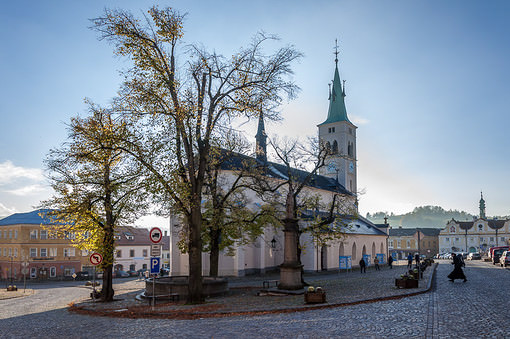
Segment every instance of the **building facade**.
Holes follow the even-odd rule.
[[[148,270],[150,262],[151,247],[152,243],[149,237],[149,230],[145,228],[138,228],[130,226],[121,226],[116,228],[116,231],[114,237],[115,240],[114,271],[129,271]]]
[[[438,253],[439,249],[439,239],[440,229],[432,228],[406,228],[401,227],[397,228],[390,228],[389,233],[388,246],[390,254],[395,259],[405,259],[409,254],[414,255],[418,253],[427,257],[431,257]]]
[[[54,279],[71,278],[74,273],[82,270],[84,266],[90,265],[87,252],[76,249],[71,243],[72,234],[69,234],[69,239],[57,239],[50,236],[49,231],[45,229],[44,225],[52,225],[49,220],[40,216],[42,209],[26,213],[17,213],[0,220],[0,276],[3,280],[12,278],[15,280],[23,278],[24,273],[27,279]]]
[[[508,245],[510,238],[510,219],[490,219],[486,217],[485,208],[485,201],[482,194],[479,204],[480,216],[470,221],[457,221],[453,219],[449,221],[444,229],[440,231],[439,240],[439,250],[441,253],[454,252],[479,252],[483,253],[487,252],[490,247]]]

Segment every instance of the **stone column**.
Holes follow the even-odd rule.
[[[284,219],[284,262],[279,266],[280,270],[280,282],[278,286],[279,289],[294,290],[304,288],[301,279],[301,274],[302,266],[298,261],[297,253],[298,239],[298,221],[295,219]]]

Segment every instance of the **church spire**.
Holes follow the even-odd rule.
[[[480,215],[480,219],[481,218],[485,219],[486,218],[486,214],[485,209],[486,209],[485,204],[485,200],[483,198],[483,192],[481,192],[481,198],[479,202]]]
[[[344,121],[350,122],[347,115],[344,98],[345,96],[345,80],[343,86],[339,75],[338,66],[338,54],[339,54],[337,41],[336,39],[335,52],[335,70],[333,82],[330,92],[329,99],[329,107],[327,120],[322,123],[323,124],[331,123],[335,122]]]
[[[260,112],[258,124],[258,128],[256,136],[256,159],[264,163],[268,162],[267,161],[267,141],[266,143],[267,136],[265,132],[264,122],[262,109],[261,108]]]

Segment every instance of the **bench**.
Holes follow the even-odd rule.
[[[279,282],[279,280],[267,280],[263,281],[263,288],[268,288],[272,285],[274,285],[274,287],[277,287]]]
[[[180,298],[178,293],[170,293],[172,294],[160,295],[156,295],[155,298],[156,300],[160,300],[165,299],[163,300],[179,301]],[[149,301],[149,303],[151,299],[152,301],[152,296],[148,296]]]

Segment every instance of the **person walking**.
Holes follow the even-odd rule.
[[[390,269],[392,269],[393,257],[391,256],[389,256],[388,261],[388,265]]]
[[[360,269],[360,273],[366,273],[366,264],[364,259],[362,258],[359,262]]]
[[[380,270],[379,263],[379,258],[378,260],[377,255],[374,259],[374,262],[375,270]]]
[[[455,253],[452,253],[452,260],[453,258],[452,264],[454,267],[453,271],[448,275],[449,280],[453,283],[455,279],[463,279],[463,283],[464,282],[468,281],[462,269],[463,265],[463,260],[460,258],[461,254],[455,255]]]
[[[407,257],[408,263],[407,267],[409,268],[407,269],[412,269],[412,267],[413,257],[411,253],[409,253],[409,255]]]

